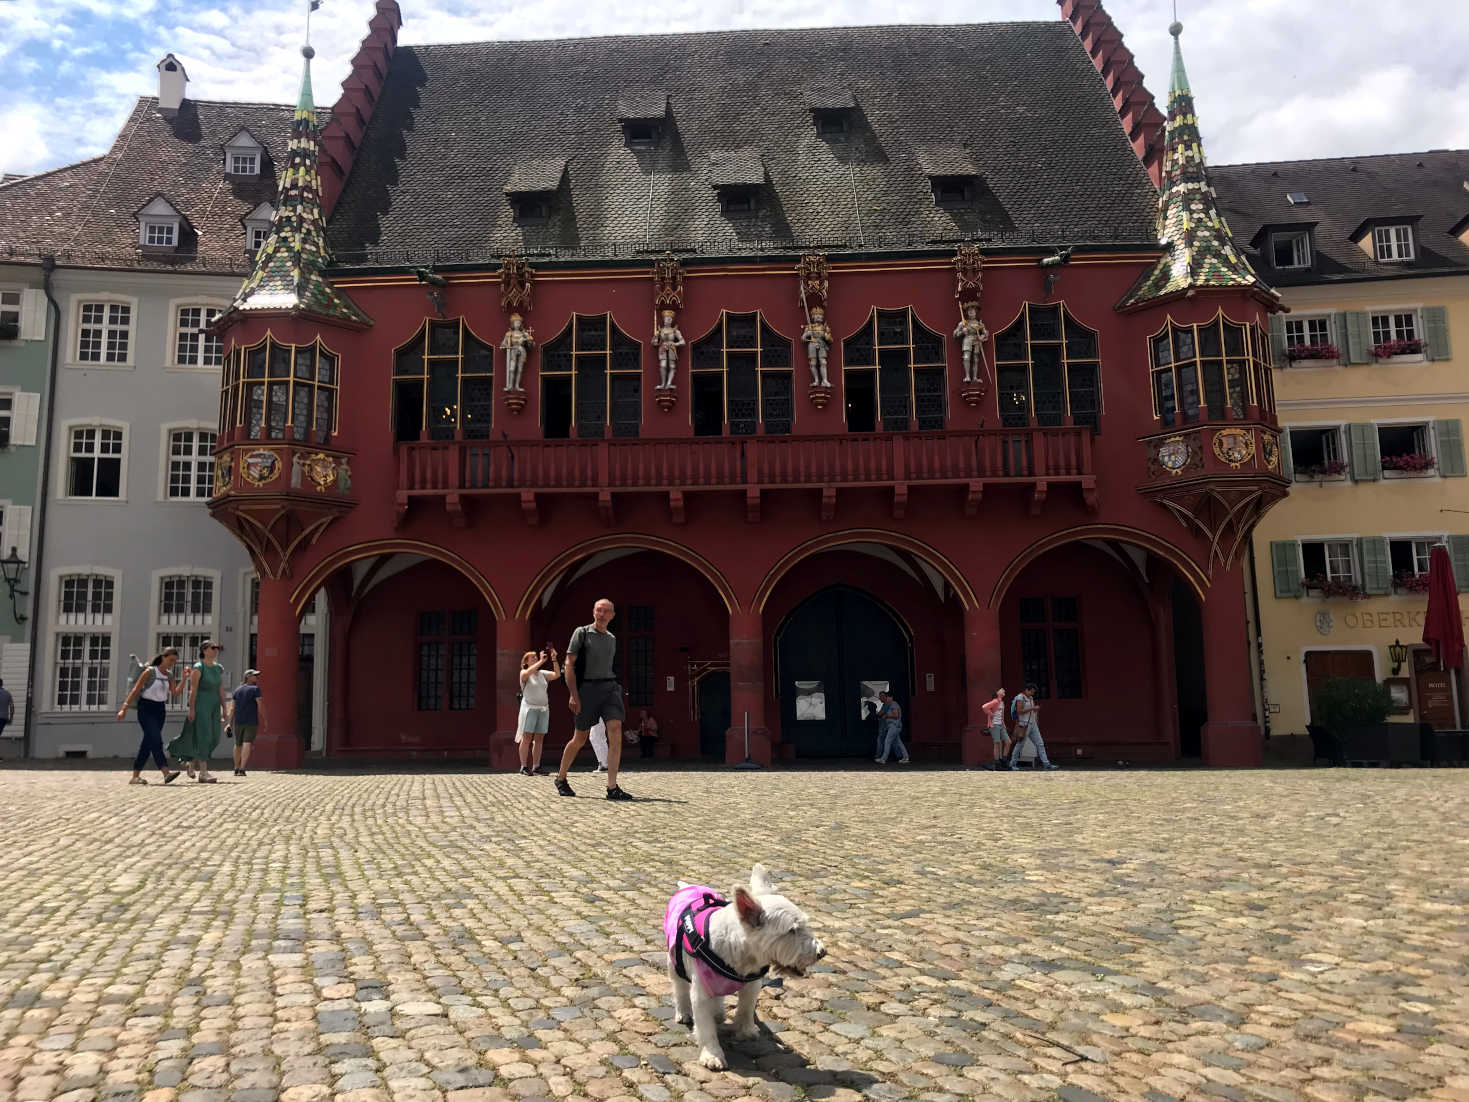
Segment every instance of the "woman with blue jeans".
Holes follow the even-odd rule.
[[[184,690],[185,681],[180,678],[176,684],[169,673],[179,660],[177,648],[169,647],[155,657],[139,676],[116,718],[120,721],[124,719],[129,708],[136,702],[138,707],[138,718],[143,734],[139,749],[135,757],[130,784],[145,785],[147,781],[140,776],[142,768],[150,755],[163,774],[163,783],[169,784],[179,776],[178,772],[169,770],[162,740],[162,733],[167,718],[166,709],[167,701]]]
[[[878,711],[879,729],[881,741],[879,751],[874,761],[885,764],[889,757],[895,750],[900,755],[898,764],[909,763],[908,753],[900,737],[902,722],[902,711],[893,698],[891,692],[879,692],[879,698],[881,705]]]

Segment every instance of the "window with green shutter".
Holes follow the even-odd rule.
[[[1469,536],[1463,535],[1450,535],[1447,540],[1450,559],[1456,587],[1462,592],[1469,588]]]
[[[1362,572],[1362,587],[1366,593],[1376,595],[1389,593],[1392,588],[1392,575],[1388,542],[1384,537],[1361,537],[1358,541],[1358,551]]]
[[[1364,312],[1351,311],[1341,315],[1345,330],[1346,360],[1348,364],[1364,364],[1373,362],[1372,349],[1372,333],[1368,315]]]
[[[1438,474],[1445,477],[1466,477],[1466,462],[1460,419],[1446,419],[1433,422]]]
[[[1369,423],[1347,424],[1349,462],[1351,474],[1354,481],[1375,481],[1379,479],[1381,471],[1380,455],[1378,445],[1377,427]]]

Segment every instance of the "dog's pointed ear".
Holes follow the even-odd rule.
[[[767,868],[758,862],[753,869],[750,881],[750,887],[753,894],[757,895],[766,895],[775,893]]]
[[[762,925],[764,920],[764,911],[758,900],[744,887],[740,886],[736,888],[733,894],[735,907],[739,918],[742,924],[752,927],[758,927]]]

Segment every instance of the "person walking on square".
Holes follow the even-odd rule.
[[[244,682],[231,693],[229,708],[229,727],[233,737],[234,776],[246,777],[246,767],[259,727],[265,720],[265,704],[259,684],[260,670],[249,669],[245,671]]]
[[[202,645],[202,658],[192,666],[188,676],[189,697],[187,719],[179,736],[168,744],[168,754],[175,759],[190,763],[198,783],[213,784],[218,780],[208,771],[208,761],[221,738],[223,713],[229,699],[223,683],[223,669],[216,660],[223,647],[217,641],[209,640]]]
[[[185,680],[172,680],[171,671],[179,659],[177,648],[168,647],[155,657],[140,674],[115,718],[121,722],[126,716],[128,709],[136,703],[138,708],[138,720],[143,733],[134,761],[130,784],[144,785],[148,782],[141,776],[142,768],[150,756],[161,772],[164,784],[172,783],[181,774],[168,768],[162,740],[162,733],[166,720],[166,701],[184,691]]]
[[[4,688],[3,680],[0,680],[0,737],[3,737],[4,730],[14,719],[14,700],[12,694]]]
[[[607,800],[622,801],[633,799],[617,783],[622,747],[622,726],[625,715],[621,688],[616,677],[616,638],[607,628],[615,615],[615,605],[605,597],[594,604],[593,623],[576,628],[569,643],[564,673],[569,691],[569,706],[576,717],[574,734],[564,751],[555,785],[558,795],[575,797],[567,778],[570,765],[588,739],[592,726],[599,720],[605,720],[608,746]]]
[[[1039,705],[1035,703],[1036,685],[1030,682],[1022,693],[1014,700],[1017,719],[1014,736],[1014,742],[1009,761],[1009,769],[1016,768],[1023,744],[1029,740],[1035,748],[1038,760],[1046,771],[1060,768],[1048,759],[1038,722]]]
[[[543,739],[549,730],[550,713],[548,683],[558,677],[555,648],[549,645],[540,652],[528,651],[523,655],[520,676],[522,699],[516,741],[520,748],[521,773],[526,776],[539,775]]]
[[[897,763],[904,764],[909,763],[910,759],[906,748],[901,740],[902,720],[902,710],[889,691],[881,691],[879,695],[880,707],[878,713],[882,743],[874,761],[885,764],[890,756],[895,750],[900,756]]]
[[[659,732],[658,721],[651,715],[647,709],[641,709],[640,714],[640,720],[638,733],[641,756],[644,760],[654,758]]]
[[[991,700],[982,706],[982,711],[993,742],[993,763],[986,768],[1001,770],[1010,768],[1005,761],[1006,754],[1009,749],[1009,737],[1005,724],[1005,702],[1006,690],[1000,686]]]

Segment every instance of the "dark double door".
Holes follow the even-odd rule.
[[[782,741],[795,745],[799,758],[873,756],[878,723],[864,704],[863,682],[886,681],[904,712],[906,737],[911,674],[911,643],[902,627],[887,608],[859,589],[837,586],[820,591],[795,608],[780,628],[777,642]]]

